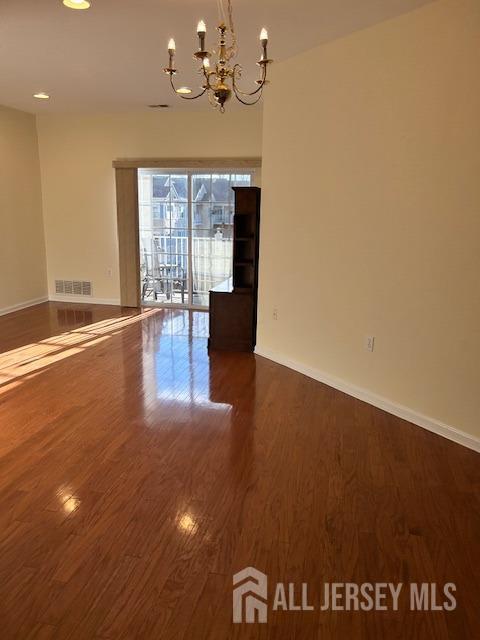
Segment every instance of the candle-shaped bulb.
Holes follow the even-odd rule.
[[[207,70],[211,69],[210,68],[210,62],[209,58],[204,58],[203,63],[204,68]]]
[[[268,41],[268,32],[266,28],[262,28],[260,35],[260,41]]]
[[[171,38],[168,43],[168,50],[170,53],[175,52],[176,47],[175,42],[176,41],[172,38]]]
[[[206,26],[204,21],[202,20],[198,23],[197,28],[197,33],[199,40],[199,51],[204,51],[205,49]]]

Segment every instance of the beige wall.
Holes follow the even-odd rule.
[[[48,261],[48,282],[50,294],[54,292],[54,279],[59,278],[92,280],[94,289],[94,297],[103,300],[119,301],[119,281],[114,172],[111,162],[117,158],[162,157],[231,157],[260,156],[262,139],[262,115],[260,110],[239,110],[221,115],[211,111],[153,112],[80,116],[42,116],[38,118],[44,214]],[[110,268],[113,276],[107,275]]]
[[[96,299],[116,301],[119,297],[118,258],[113,161],[120,157],[182,157],[260,156],[264,158],[258,351],[339,380],[480,438],[478,382],[480,378],[480,80],[480,5],[477,0],[440,0],[421,9],[321,47],[273,67],[264,110],[263,144],[261,111],[242,110],[220,115],[212,112],[153,112],[80,116],[43,116],[38,118],[49,290],[55,278],[93,280]],[[34,122],[30,115],[0,110],[1,252],[0,309],[44,294],[43,244]],[[369,354],[363,346],[366,335],[376,336],[375,352]]]
[[[258,347],[261,352],[323,372],[480,438],[480,3],[476,0],[445,0],[321,47],[274,67],[264,109],[263,190],[260,309]],[[376,350],[371,354],[364,349],[365,335],[376,335]],[[278,321],[273,320],[273,308],[278,309]]]
[[[45,250],[42,217],[39,162],[35,116],[0,106],[0,313],[46,296],[46,283]]]

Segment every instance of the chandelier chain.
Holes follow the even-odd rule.
[[[226,22],[225,12],[223,4],[223,0],[217,0],[217,3],[218,17],[220,21]]]
[[[237,51],[237,41],[236,36],[233,19],[233,13],[232,0],[228,0],[228,17],[230,33],[231,33],[232,42],[231,46],[227,49],[227,61],[236,56]]]

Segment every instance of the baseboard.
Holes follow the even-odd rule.
[[[296,361],[292,360],[270,350],[257,347],[255,353],[259,355],[296,371],[338,390],[363,401],[409,422],[475,451],[480,453],[480,439],[430,417],[421,414],[405,406],[395,403],[388,399],[362,388],[358,387],[326,373],[306,366]]]
[[[77,303],[88,304],[109,305],[120,306],[120,299],[108,299],[85,296],[67,295],[63,295],[51,294],[48,299],[53,302]]]
[[[0,316],[6,315],[24,309],[43,303],[48,301],[48,297],[44,296],[39,298],[33,299],[8,307],[0,308]]]

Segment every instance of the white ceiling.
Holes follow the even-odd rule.
[[[167,61],[166,44],[170,36],[174,36],[177,44],[177,66],[186,72],[177,77],[180,84],[198,84],[191,55],[197,43],[195,29],[198,19],[204,18],[208,26],[207,42],[212,44],[217,17],[217,0],[92,0],[92,8],[86,11],[74,11],[64,7],[61,0],[0,0],[0,104],[38,113],[47,112],[102,111],[137,109],[155,103],[167,103],[176,108],[198,108],[199,102],[182,101],[171,93],[167,77],[161,72]],[[279,61],[314,46],[427,4],[433,0],[234,0],[234,13],[240,48],[238,61],[245,66],[244,80],[247,84],[255,79],[257,71],[255,61],[260,51],[258,36],[261,26],[267,26],[270,34],[270,56]],[[52,97],[48,102],[32,99],[32,93],[48,90]]]

